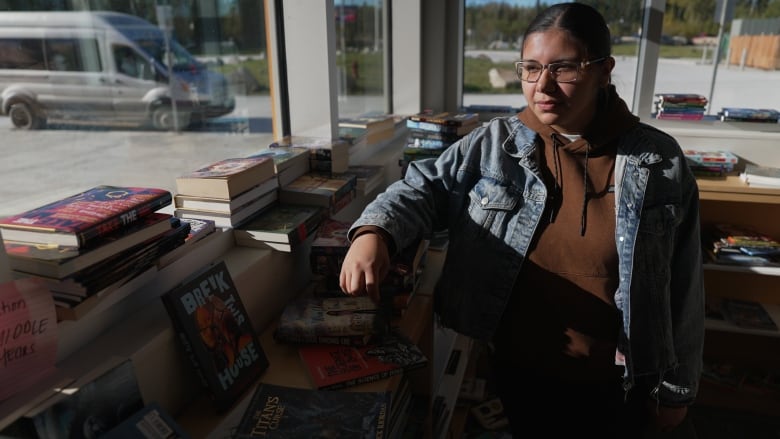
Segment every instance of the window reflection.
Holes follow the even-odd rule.
[[[384,19],[385,9],[383,0],[354,1],[350,0],[335,0],[337,58],[336,63],[338,70],[338,103],[340,116],[347,117],[370,112],[386,112],[388,98],[384,89],[388,79],[385,72],[386,60]]]

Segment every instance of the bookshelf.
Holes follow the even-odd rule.
[[[720,222],[745,225],[772,236],[780,236],[780,189],[750,187],[734,175],[723,179],[699,179],[701,218],[703,226]],[[706,319],[705,361],[729,363],[741,367],[780,371],[780,331],[743,328],[722,320]],[[738,266],[704,262],[704,278],[705,290],[708,297],[744,299],[761,303],[776,323],[780,324],[780,267]],[[699,400],[700,404],[774,416],[780,415],[780,395],[776,392],[758,393],[739,388],[729,388],[702,379]]]

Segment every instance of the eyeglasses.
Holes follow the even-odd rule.
[[[579,62],[561,62],[551,63],[544,65],[535,61],[521,61],[515,62],[515,67],[517,75],[522,81],[530,83],[535,83],[540,79],[543,72],[546,68],[552,79],[559,83],[569,83],[578,81],[581,70],[592,64],[598,63],[604,61],[608,57],[603,57],[598,59]]]

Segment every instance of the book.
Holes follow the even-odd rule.
[[[346,340],[332,339],[337,344],[366,344],[374,333],[373,321],[379,307],[367,296],[354,297],[345,295],[340,297],[319,298],[311,297],[301,298],[287,302],[280,316],[276,327],[273,332],[273,338],[278,342],[301,343],[307,343],[317,339],[313,337],[351,337]]]
[[[288,185],[279,190],[279,202],[285,204],[302,204],[327,208],[331,214],[336,213],[342,207],[339,202],[346,197],[350,200],[355,197],[357,182],[357,176],[348,174],[335,174],[331,176],[325,174],[310,172],[300,177]]]
[[[272,205],[277,201],[279,196],[278,191],[272,190],[249,202],[240,207],[232,213],[227,213],[188,209],[179,208],[174,211],[175,216],[182,219],[201,219],[213,221],[217,227],[226,228],[234,228],[239,226]]]
[[[233,439],[265,438],[272,439],[342,437],[346,438],[377,439],[386,437],[391,397],[390,392],[335,392],[285,386],[261,382],[255,389],[236,429]]]
[[[253,246],[266,242],[286,244],[292,247],[300,243],[313,234],[325,214],[323,208],[313,206],[276,204],[253,218],[245,224],[233,230],[235,240],[238,245]]]
[[[462,136],[470,132],[474,129],[480,126],[479,122],[462,125],[447,125],[430,122],[407,119],[406,124],[407,128],[411,130],[422,131],[427,131],[436,133],[440,133],[448,135],[453,135]]]
[[[72,303],[78,303],[84,298],[95,294],[123,279],[131,279],[136,275],[142,273],[151,267],[155,266],[159,257],[182,244],[189,231],[189,225],[174,218],[176,223],[169,231],[148,240],[77,272],[63,279],[49,279],[48,287],[57,298],[57,292],[65,292]]]
[[[377,337],[364,346],[348,346],[321,344],[306,344],[299,346],[298,351],[314,387],[323,390],[335,390],[384,379],[397,374],[425,366],[427,362],[427,358],[418,347],[405,336],[395,330],[381,337]]]
[[[150,402],[142,408],[100,437],[104,439],[190,439],[191,437],[176,421],[173,417],[156,402]]]
[[[276,143],[249,156],[256,157],[268,156],[272,158],[274,162],[275,173],[280,187],[288,184],[296,178],[308,172],[309,170],[309,150],[301,147],[286,146]]]
[[[170,214],[154,212],[129,225],[97,239],[92,247],[86,248],[74,246],[64,246],[48,244],[37,244],[9,241],[4,241],[5,249],[8,254],[10,267],[14,270],[46,277],[59,278],[64,278],[80,270],[102,261],[111,256],[170,230],[172,226]]]
[[[780,118],[780,112],[773,109],[767,109],[735,107],[723,107],[718,114],[722,121],[738,121],[761,122],[777,123]]]
[[[143,407],[143,401],[132,361],[116,357],[112,357],[74,382],[29,412],[27,416],[32,420],[39,438],[76,438],[101,437]]]
[[[752,186],[759,185],[771,187],[780,187],[780,168],[776,167],[746,163],[743,172],[739,175],[747,184]]]
[[[4,240],[77,247],[89,247],[100,237],[128,225],[161,208],[171,204],[172,196],[169,191],[155,188],[111,186],[101,185],[25,212],[0,219],[0,229]]]
[[[380,165],[352,165],[347,169],[346,173],[351,174],[356,176],[356,189],[359,194],[366,195],[371,193],[383,184],[385,177],[385,167]]]
[[[279,140],[269,145],[269,148],[285,148],[289,147],[296,148],[302,148],[309,151],[309,160],[311,166],[312,161],[323,160],[328,162],[330,166],[330,172],[340,173],[346,171],[349,165],[349,149],[350,145],[347,141],[340,139],[332,139],[319,137],[305,136],[286,136]]]
[[[190,196],[192,195],[176,194],[174,197],[174,204],[177,209],[199,210],[217,213],[221,213],[232,214],[248,203],[278,189],[279,183],[277,178],[273,177],[260,183],[230,199]]]
[[[432,111],[424,111],[410,116],[407,119],[416,122],[428,122],[442,125],[453,126],[473,125],[479,122],[479,113],[469,112],[456,113],[444,112],[436,113]]]
[[[778,331],[777,325],[764,307],[760,303],[746,300],[730,299],[725,299],[722,302],[724,316],[726,320],[737,326],[750,329],[757,329],[773,331]]]
[[[178,194],[214,198],[231,199],[262,182],[275,177],[273,161],[270,157],[239,157],[237,158],[228,158],[208,164],[183,175],[178,176],[175,180]]]
[[[217,229],[215,222],[212,220],[196,218],[180,218],[180,221],[189,225],[190,229],[181,245],[161,255],[157,263],[158,268],[164,267],[179,258],[183,256],[190,251],[194,251],[197,243],[201,243],[204,238],[219,233],[223,229]]]
[[[170,317],[179,340],[192,364],[213,401],[218,412],[223,412],[230,408],[251,384],[267,369],[269,362],[261,345],[224,261],[220,261],[203,268],[177,286],[162,295],[161,299]]]

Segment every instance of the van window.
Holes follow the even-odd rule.
[[[2,38],[0,41],[0,69],[20,69],[43,70],[45,69],[42,40],[31,38]]]
[[[96,39],[84,38],[51,38],[45,40],[45,50],[47,66],[48,70],[65,71],[73,71],[98,72],[102,70],[98,49],[98,44]]]
[[[113,56],[117,72],[134,78],[152,80],[154,79],[154,72],[147,60],[130,47],[115,44],[112,48]]]

